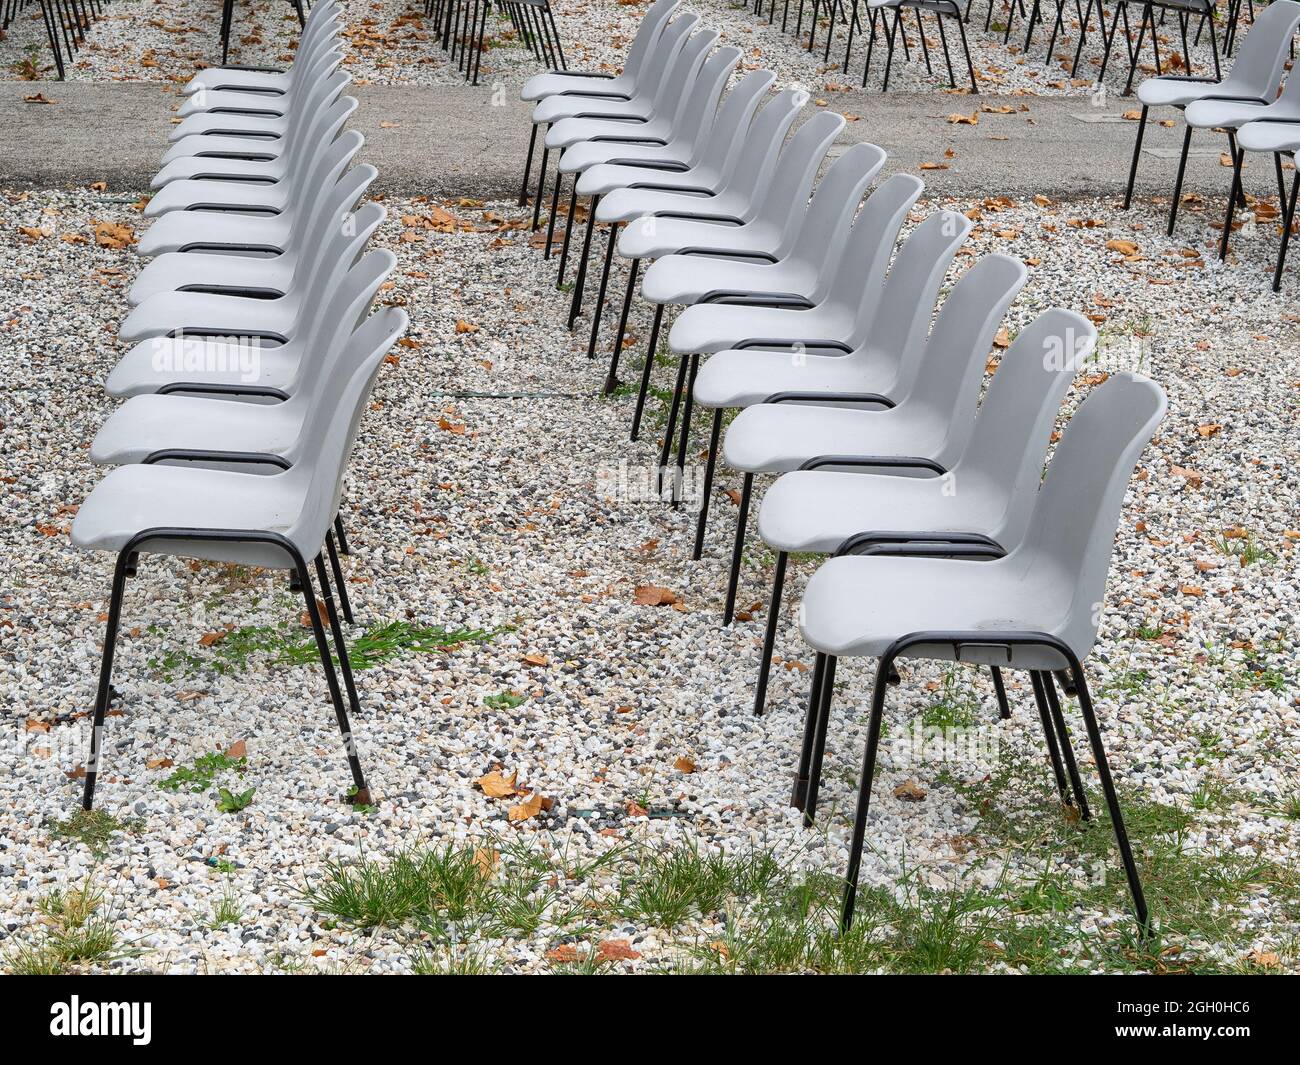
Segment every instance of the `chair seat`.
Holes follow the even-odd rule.
[[[229,135],[239,137],[274,137],[283,138],[289,130],[289,120],[282,116],[256,116],[205,112],[188,116],[169,131],[168,140],[174,142],[193,136],[215,134]]]
[[[561,72],[547,72],[530,76],[519,93],[522,101],[533,102],[560,95],[607,94],[630,96],[635,88],[632,79],[623,74],[613,77],[587,76]]]
[[[810,344],[814,341],[834,341],[850,343],[855,323],[854,316],[849,309],[832,304],[803,310],[732,305],[700,305],[686,308],[675,321],[669,335],[669,344],[672,350],[680,352],[718,352],[746,341],[775,341]]]
[[[161,292],[134,308],[120,326],[119,338],[128,342],[157,337],[167,337],[174,333],[208,334],[218,336],[288,340],[297,330],[302,302],[302,292],[293,292],[278,299],[265,299],[200,292]]]
[[[582,172],[613,160],[632,159],[653,162],[686,163],[692,147],[677,140],[665,145],[657,145],[622,142],[590,141],[573,144],[565,149],[559,163],[560,172],[568,174]],[[647,168],[635,168],[646,174],[652,174],[656,172]]]
[[[889,396],[895,385],[895,369],[881,359],[875,359],[864,353],[829,355],[785,350],[734,349],[717,351],[699,369],[694,389],[695,402],[706,408],[742,408],[761,403],[782,392],[873,393]]]
[[[80,548],[119,551],[139,532],[154,528],[221,529],[255,530],[290,535],[306,501],[298,486],[301,479],[287,474],[269,475],[157,465],[131,465],[109,471],[80,506],[71,530],[72,542]],[[290,558],[282,551],[265,545],[229,543],[171,541],[148,544],[146,552],[281,569],[291,568]],[[310,560],[319,552],[320,544],[297,544],[304,557]]]
[[[139,395],[128,400],[105,421],[91,444],[91,461],[103,464],[140,463],[150,455],[163,450],[224,451],[288,456],[298,441],[303,422],[298,404],[232,402],[226,399],[171,395]]]
[[[614,117],[643,120],[650,116],[653,101],[645,96],[626,100],[587,96],[567,95],[549,96],[538,102],[532,112],[533,124],[557,124],[564,120],[582,116]]]
[[[670,255],[656,260],[643,275],[641,295],[654,303],[687,305],[696,303],[709,293],[722,292],[793,295],[808,298],[813,292],[817,282],[817,270],[813,264],[789,258],[774,264],[749,261],[736,261],[693,255]]]
[[[598,163],[581,172],[577,180],[578,195],[586,197],[608,195],[616,191],[636,185],[665,185],[677,188],[700,188],[715,189],[721,186],[723,180],[714,167],[700,167],[687,170],[655,169],[645,166],[622,165],[610,163]],[[615,145],[597,141],[601,147],[610,149],[608,154],[613,158],[621,156],[620,148],[643,147],[639,145]]]
[[[1226,91],[1220,83],[1195,81],[1178,78],[1155,77],[1142,81],[1137,90],[1137,97],[1146,106],[1177,106],[1182,107],[1208,96]]]
[[[682,213],[694,216],[709,216],[703,220],[709,225],[735,226],[734,222],[714,222],[714,218],[746,220],[748,202],[736,193],[724,191],[718,195],[643,188],[619,188],[605,195],[597,207],[595,216],[598,222],[629,222],[648,215],[672,213]],[[654,227],[634,227],[652,230],[646,236],[653,242],[661,229],[657,222]],[[644,180],[650,182],[656,179],[648,175]]]
[[[168,183],[153,195],[144,210],[145,217],[156,218],[168,213],[180,211],[260,211],[281,214],[289,204],[296,187],[293,183],[282,181],[270,184],[229,180],[178,179]]]
[[[159,189],[179,180],[193,179],[218,180],[224,179],[253,181],[266,183],[281,181],[288,171],[287,161],[279,157],[267,160],[253,160],[187,155],[166,162],[151,181],[151,188]]]
[[[212,134],[189,136],[170,144],[162,158],[163,167],[177,160],[195,157],[248,156],[254,158],[279,158],[288,147],[286,138],[270,139],[263,137],[247,137]]]
[[[1253,151],[1294,153],[1300,149],[1300,120],[1293,122],[1252,122],[1240,127],[1237,136],[1238,144],[1245,150]]]
[[[1221,127],[1235,128],[1260,117],[1270,105],[1256,104],[1248,102],[1206,99],[1194,102],[1187,107],[1185,113],[1186,120],[1193,128],[1206,129]],[[1291,117],[1278,112],[1269,112],[1279,117]],[[1300,119],[1300,112],[1293,116]]]
[[[128,302],[135,307],[158,293],[180,291],[189,287],[238,288],[282,294],[287,292],[292,283],[297,262],[297,253],[290,251],[279,255],[261,257],[198,252],[166,253],[150,261],[138,275],[128,294]]]
[[[202,94],[193,94],[186,97],[176,113],[182,118],[219,109],[277,116],[285,114],[292,107],[293,95],[243,91],[233,88],[210,89]]]
[[[1059,587],[1038,573],[1025,580],[1023,562],[1014,555],[999,560],[983,561],[917,558],[842,557],[829,560],[809,580],[803,596],[799,627],[804,639],[817,651],[838,656],[879,656],[902,635],[933,631],[985,632],[992,642],[999,632],[1041,632],[1064,637],[1063,608],[1074,583],[1063,576]],[[1019,669],[1059,669],[1068,665],[1059,654],[1043,648],[1016,647],[1009,658],[1001,648],[967,649],[961,660]],[[956,657],[950,644],[926,644],[912,649],[906,656],[953,661]],[[1089,648],[1073,647],[1081,659]]]
[[[566,149],[571,145],[599,139],[616,143],[622,141],[649,143],[659,141],[665,144],[672,139],[674,132],[670,118],[663,117],[628,120],[611,118],[571,117],[559,122],[548,130],[544,143],[549,150]]]
[[[232,213],[172,211],[156,219],[140,239],[136,247],[138,254],[148,257],[195,248],[225,247],[275,252],[282,252],[288,247],[294,214],[291,210],[274,216],[242,216]]]
[[[300,344],[296,342],[277,347],[260,347],[205,338],[151,338],[134,345],[112,369],[105,382],[105,390],[116,398],[154,393],[169,385],[184,384],[258,387],[290,394],[295,384],[300,360]]]
[[[630,258],[652,259],[689,250],[705,253],[758,257],[779,253],[780,232],[775,224],[765,222],[736,226],[693,219],[667,218],[657,217],[654,226],[626,225],[620,233],[617,248],[620,255]],[[722,197],[713,200],[716,204]]]
[[[948,430],[939,419],[924,417],[902,407],[885,410],[864,410],[822,405],[762,404],[743,409],[727,430],[722,455],[726,466],[746,472],[782,473],[794,470],[810,459],[827,456],[887,456],[914,457],[942,460],[940,453]],[[934,477],[930,471],[916,470],[915,476]]]
[[[189,96],[202,90],[232,90],[241,91],[286,92],[293,82],[292,70],[277,72],[212,67],[197,72],[181,91],[183,96]]]
[[[789,552],[833,553],[850,537],[861,533],[940,532],[969,532],[998,538],[1007,504],[1005,493],[990,485],[962,484],[962,490],[954,493],[946,479],[893,476],[887,473],[874,473],[809,470],[789,472],[778,479],[763,496],[757,526],[761,538],[773,548]]]

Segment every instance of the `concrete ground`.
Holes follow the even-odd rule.
[[[943,164],[947,169],[925,169],[923,176],[935,193],[1033,195],[1062,199],[1120,195],[1126,182],[1136,123],[1121,116],[1139,105],[1117,98],[1098,108],[1085,93],[1075,97],[952,96],[940,93],[896,94],[851,91],[827,97],[828,106],[860,118],[846,126],[843,142],[871,140],[890,151],[890,169],[919,172],[922,163]],[[0,163],[0,187],[62,187],[105,181],[112,188],[131,192],[145,188],[158,167],[178,95],[151,83],[62,83],[0,82],[0,127],[5,133]],[[379,190],[389,193],[494,198],[517,193],[527,136],[527,107],[515,98],[495,99],[487,86],[428,87],[371,85],[352,88],[362,103],[353,123],[368,139],[363,157],[380,169]],[[1138,195],[1170,193],[1183,124],[1164,129],[1154,121],[1174,114],[1152,115],[1138,183]],[[1211,133],[1197,138],[1185,191],[1223,194],[1229,172],[1218,160],[1227,143]],[[976,125],[949,123],[949,115],[976,113],[982,106],[1017,108],[1013,113],[980,113]],[[39,91],[54,102],[49,106],[24,100]],[[1275,192],[1261,168],[1259,194]]]

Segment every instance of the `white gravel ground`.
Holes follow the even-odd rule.
[[[585,359],[585,319],[572,336],[563,327],[565,301],[510,204],[440,204],[466,223],[458,233],[431,232],[416,221],[435,205],[394,201],[379,241],[398,252],[401,267],[383,298],[411,312],[410,340],[384,370],[353,461],[346,502],[354,556],[345,562],[360,626],[396,620],[503,631],[445,654],[410,653],[359,674],[365,713],[354,725],[380,809],[364,817],[338,802],[348,779],[318,672],[253,658],[221,675],[201,637],[226,626],[296,624],[297,607],[272,580],[148,558],[129,590],[115,681],[125,700],[110,722],[98,807],[134,823],[101,857],[48,831],[77,806],[86,717],[91,708],[112,558],[79,554],[66,536],[75,508],[97,480],[86,446],[112,405],[99,386],[121,350],[114,337],[137,259],[85,240],[98,219],[144,228],[138,209],[122,198],[85,191],[11,194],[0,200],[0,374],[9,385],[0,408],[0,688],[5,692],[0,788],[0,935],[21,943],[38,927],[37,900],[95,869],[121,932],[144,953],[114,967],[182,972],[316,968],[401,972],[413,964],[410,934],[358,934],[327,925],[298,896],[330,862],[428,841],[487,839],[491,833],[588,856],[632,840],[736,853],[760,843],[792,865],[840,873],[869,691],[869,663],[842,664],[818,832],[805,832],[787,801],[808,678],[792,612],[781,632],[767,716],[748,712],[765,607],[729,631],[718,628],[730,520],[715,520],[703,562],[687,562],[691,514],[661,505],[602,497],[597,480],[620,463],[652,464],[655,435],[627,444],[631,398],[599,399],[603,368]],[[1104,369],[1142,364],[1169,391],[1170,411],[1125,500],[1100,643],[1089,661],[1112,764],[1127,797],[1192,811],[1191,851],[1243,855],[1292,870],[1300,854],[1295,805],[1300,768],[1300,670],[1297,666],[1300,448],[1294,269],[1279,296],[1267,288],[1276,235],[1263,224],[1238,233],[1225,267],[1208,252],[1221,203],[1191,204],[1176,242],[1165,240],[1156,205],[1005,203],[943,203],[981,215],[962,267],[983,250],[1010,250],[1035,264],[1007,325],[1013,330],[1053,303],[1093,314],[1107,342],[1100,365],[1069,394],[1070,407]],[[1083,879],[1095,872],[1085,855],[1006,846],[966,792],[998,768],[980,761],[907,765],[888,743],[877,778],[863,884],[890,887],[909,877],[943,889],[1030,883],[1053,860]],[[976,721],[1016,772],[994,806],[1037,809],[1047,777],[1027,683],[1012,685],[1016,717],[1000,726],[982,677],[959,672],[983,700]],[[1262,886],[1229,916],[1232,935],[1200,949],[1223,964],[1244,964],[1249,950],[1293,969],[1300,913]],[[244,740],[254,801],[242,814],[219,814],[210,795],[159,789],[170,768]],[[550,811],[516,826],[472,781],[496,765],[555,802]],[[901,738],[939,695],[940,670],[911,667],[890,698],[889,735]],[[716,938],[716,924],[668,932],[630,925],[604,932],[635,937],[640,968],[671,964],[678,943]],[[546,970],[546,927],[487,949],[510,971]],[[1075,906],[1070,920],[1112,939],[1128,927],[1124,910]],[[755,545],[745,567],[743,603],[761,602],[771,560]],[[635,606],[633,588],[648,583],[674,590],[681,608]],[[245,920],[213,930],[209,917],[229,889],[239,897]],[[1245,566],[1216,545],[1253,544],[1265,557]],[[919,803],[893,795],[910,778],[928,793]],[[504,691],[527,697],[516,709],[484,704]],[[1139,245],[1128,258],[1105,246],[1115,238]],[[798,562],[791,599],[815,565]],[[629,801],[676,816],[641,818]]]
[[[204,0],[113,0],[71,62],[69,77],[94,80],[187,80],[196,65],[220,62],[218,23]],[[1078,39],[1079,15],[1069,10],[1050,65],[1045,62],[1050,27],[1037,27],[1026,53],[1024,16],[1015,15],[1008,44],[1002,43],[1009,0],[995,0],[989,32],[984,31],[987,4],[974,0],[967,35],[981,91],[988,94],[1087,95],[1100,69],[1102,47],[1094,16],[1076,79],[1069,76]],[[838,23],[828,60],[823,46],[829,21],[823,16],[812,52],[807,50],[812,1],[807,0],[801,36],[794,33],[800,0],[790,3],[787,32],[780,31],[786,5],[777,4],[774,23],[753,14],[751,6],[724,0],[695,0],[686,6],[722,32],[722,41],[745,49],[744,66],[773,68],[784,83],[800,82],[819,92],[862,83],[867,41],[856,32],[847,74],[842,71],[848,26]],[[359,81],[412,84],[458,84],[464,79],[430,34],[421,5],[402,0],[348,0],[350,54],[347,67]],[[617,68],[649,0],[558,0],[553,5],[570,66]],[[259,63],[282,61],[289,57],[299,27],[291,5],[283,0],[255,0],[237,3],[230,62]],[[925,36],[934,73],[928,72],[911,13],[904,25],[912,49],[909,62],[899,44],[891,74],[891,91],[949,88],[939,31],[934,17],[925,18]],[[504,16],[487,35],[492,42],[481,72],[488,86],[497,81],[514,84],[539,68],[539,62],[518,41]],[[30,7],[0,42],[0,67],[14,69],[27,58],[52,78],[53,67],[37,7]],[[1178,25],[1171,21],[1159,31],[1161,62],[1167,72],[1186,73]],[[958,88],[969,91],[957,30],[949,21],[945,26]],[[1208,35],[1191,44],[1192,70],[1200,75],[1213,71]],[[1113,55],[1105,77],[1109,92],[1123,89],[1129,64]],[[869,84],[879,88],[884,70],[884,49],[878,40]],[[1138,80],[1154,72],[1154,59],[1148,42],[1139,67]]]

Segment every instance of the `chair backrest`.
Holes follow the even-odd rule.
[[[818,302],[828,300],[849,307],[857,307],[857,322],[870,323],[876,311],[884,279],[899,232],[911,208],[924,190],[924,183],[913,175],[897,174],[887,179],[868,197],[850,231],[838,258],[826,257],[813,298]]]
[[[305,172],[296,199],[298,204],[293,223],[296,232],[298,226],[306,225],[314,215],[320,201],[328,198],[330,192],[338,183],[343,173],[364,144],[364,136],[355,130],[345,130]]]
[[[757,70],[749,73],[727,93],[711,123],[711,135],[695,162],[699,169],[710,171],[721,179],[729,175],[732,162],[738,158],[750,132],[754,115],[761,100],[775,81],[775,74],[768,70]]]
[[[297,124],[290,132],[290,142],[286,148],[286,170],[284,179],[295,186],[311,168],[312,164],[326,153],[358,106],[358,102],[355,97],[344,96],[317,112],[314,118]]]
[[[327,47],[335,40],[343,22],[343,15],[337,4],[316,4],[309,14],[292,61],[292,66],[297,67],[305,61],[309,61],[317,55],[322,47]]]
[[[660,43],[663,31],[670,17],[677,7],[680,0],[657,0],[644,15],[630,46],[622,73],[636,84],[646,60],[652,49]]]
[[[312,460],[300,462],[280,476],[305,489],[305,506],[290,530],[290,539],[308,548],[314,558],[337,511],[346,467],[373,384],[386,353],[406,329],[409,317],[400,308],[382,307],[351,335],[342,357],[343,366],[354,366],[352,373],[339,372],[327,383],[303,424],[301,452]],[[390,252],[382,251],[375,254],[391,256]]]
[[[1258,12],[1240,44],[1236,59],[1222,84],[1237,94],[1262,98],[1266,101],[1272,101],[1282,78],[1284,66],[1289,57],[1291,40],[1300,22],[1300,4],[1290,0],[1274,0],[1263,10]],[[1288,78],[1287,91],[1294,85],[1300,90],[1300,79]]]
[[[927,217],[908,237],[895,256],[879,295],[879,302],[869,321],[858,320],[855,347],[869,342],[873,357],[893,361],[896,371],[895,386],[891,393],[896,398],[910,393],[927,335],[940,288],[949,265],[974,224],[963,215],[948,211],[938,211]]]
[[[332,377],[341,372],[346,376],[350,371],[343,358],[348,340],[368,317],[376,293],[394,268],[395,258],[380,251],[370,251],[362,256],[344,275],[331,300],[322,310],[313,343],[304,350],[298,373],[299,384],[285,405],[306,410],[317,404]],[[374,204],[367,204],[359,214],[373,210],[378,214],[375,225],[385,216],[383,210]],[[297,448],[288,459],[298,461]]]
[[[682,95],[672,121],[673,139],[682,141],[693,146],[695,158],[702,158],[704,146],[699,143],[710,127],[717,111],[719,99],[741,55],[739,48],[725,47],[716,50],[708,57],[701,70],[692,91]]]
[[[671,120],[676,116],[682,103],[690,98],[697,88],[697,80],[710,51],[717,42],[720,35],[717,30],[703,29],[691,36],[679,52],[656,93],[652,108],[654,117]]]
[[[854,218],[866,190],[886,161],[887,153],[876,145],[860,143],[850,147],[834,161],[821,178],[799,222],[798,238],[790,255],[795,258],[820,266],[824,262],[837,260],[847,242]]]
[[[981,383],[996,334],[1008,308],[1027,280],[1028,269],[1021,259],[1002,254],[988,254],[975,263],[957,281],[945,299],[915,364],[910,387],[895,393],[899,407],[906,405],[909,411],[920,411],[934,425],[941,428],[943,441],[935,453],[941,462],[952,465],[965,453],[975,421]]]
[[[385,209],[373,201],[361,206],[343,225],[331,228],[326,235],[318,255],[308,265],[303,284],[305,290],[301,307],[301,315],[309,323],[304,346],[321,344],[323,336],[319,323],[324,320],[328,310],[339,296],[347,274],[361,256],[373,233],[387,215]],[[295,381],[298,388],[308,367],[301,361],[295,371]]]
[[[972,483],[983,495],[998,495],[993,504],[1001,512],[990,516],[989,525],[1004,548],[1011,550],[1023,540],[1040,486],[1043,461],[1062,400],[1072,380],[1096,347],[1097,331],[1091,322],[1078,313],[1058,307],[1044,311],[1020,333],[1002,355],[978,411],[965,454],[954,471],[959,483]]]
[[[700,16],[692,12],[683,12],[666,27],[659,44],[647,62],[644,77],[637,80],[636,95],[651,100],[658,100],[661,93],[669,83],[676,61],[691,34],[700,21]]]
[[[278,109],[286,115],[310,106],[313,90],[318,83],[328,80],[331,75],[341,65],[344,55],[344,45],[336,39],[305,62],[305,67],[298,72],[285,94],[279,97],[268,97],[268,104],[279,102]]]
[[[1167,400],[1158,383],[1125,371],[1114,375],[1097,387],[1077,409],[1057,447],[1035,504],[1025,542],[1007,558],[1029,578],[1040,577],[1045,587],[1062,596],[1062,607],[1068,603],[1068,613],[1056,632],[1082,659],[1095,641],[1117,527],[1124,496],[1139,457],[1166,412]]]
[[[847,123],[844,117],[838,113],[822,111],[813,115],[798,128],[783,149],[766,187],[760,186],[756,191],[755,217],[779,226],[782,234],[778,254],[787,253],[797,236],[799,224],[806,215],[813,182],[832,144]]]
[[[308,123],[319,111],[333,103],[351,82],[351,75],[336,69],[327,77],[316,80],[304,96],[298,98],[301,106],[293,106],[284,117],[288,130],[286,137],[292,136],[294,129]]]
[[[368,164],[361,164],[346,172],[329,193],[318,201],[318,207],[303,220],[304,234],[296,269],[302,269],[302,264],[320,257],[322,245],[333,231],[356,227],[354,210],[365,192],[378,175],[377,169]]]
[[[789,88],[770,99],[754,119],[741,139],[737,143],[740,151],[733,151],[719,170],[727,190],[737,192],[747,200],[752,200],[757,190],[766,187],[776,166],[782,145],[790,128],[807,98],[807,94],[801,90]]]

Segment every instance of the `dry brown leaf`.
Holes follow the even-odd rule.
[[[632,948],[630,941],[626,938],[601,941],[598,945],[597,952],[598,960],[606,962],[624,960],[635,960],[640,958],[641,954]]]
[[[893,795],[900,800],[911,802],[922,802],[929,793],[914,781],[908,780],[894,789]]]
[[[947,116],[947,122],[950,124],[962,124],[974,126],[978,124],[979,118],[979,112],[977,111],[967,115],[960,113],[952,113]]]
[[[696,764],[689,756],[680,756],[674,763],[674,768],[680,772],[690,774],[696,772]]]
[[[550,802],[537,792],[524,802],[510,808],[507,815],[510,822],[517,822],[527,820],[536,816],[545,809],[549,809]]]
[[[146,768],[150,770],[168,768],[174,767],[174,761],[169,758],[155,758],[147,760],[146,764]]]
[[[574,944],[562,944],[546,952],[546,959],[559,964],[572,964],[578,962],[579,952]],[[619,0],[621,4],[625,0]]]
[[[536,666],[540,667],[549,665],[549,660],[548,656],[538,653],[533,653],[523,656],[523,662],[531,666]]]
[[[1190,488],[1196,488],[1200,487],[1204,480],[1204,476],[1201,472],[1188,468],[1177,465],[1171,464],[1170,469],[1170,475],[1184,479]]]
[[[1125,256],[1132,256],[1138,253],[1138,245],[1132,241],[1113,238],[1107,241],[1105,247],[1109,250],[1117,252]]]
[[[228,630],[216,630],[218,631],[208,632],[201,636],[199,642],[202,647],[211,647],[225,638],[228,634]]]
[[[479,331],[479,326],[463,320],[457,320],[455,326],[455,332],[459,334],[474,333]]]
[[[678,597],[671,590],[655,585],[639,585],[634,588],[633,602],[637,605],[656,606],[672,605],[678,602]]]
[[[246,742],[242,739],[237,741],[228,748],[225,753],[228,758],[235,759],[240,759],[246,757],[247,753]]]
[[[482,879],[486,880],[491,879],[498,865],[500,856],[499,851],[491,848],[476,847],[474,853],[474,863]]]
[[[492,798],[512,797],[523,793],[516,785],[517,777],[517,770],[508,778],[504,778],[499,770],[493,770],[474,781],[486,795]]]
[[[1197,426],[1197,432],[1203,438],[1209,438],[1214,436],[1222,430],[1223,426],[1219,423],[1208,423]]]

